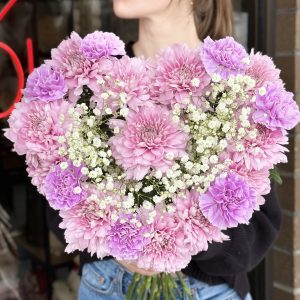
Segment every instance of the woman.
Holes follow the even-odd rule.
[[[222,243],[215,243],[209,246],[208,251],[202,252],[195,256],[183,272],[186,276],[186,280],[191,289],[194,299],[209,299],[220,300],[251,299],[247,277],[247,273],[261,261],[277,235],[280,225],[280,210],[273,190],[267,197],[266,205],[262,206],[260,211],[255,212],[248,226],[242,225],[237,228],[230,229],[225,233],[230,236],[230,241]],[[139,35],[138,42],[127,44],[127,55],[132,56],[154,57],[160,49],[175,43],[186,43],[192,48],[198,47],[204,38],[209,35],[215,39],[221,38],[231,33],[231,5],[230,0],[135,0],[113,0],[115,14],[121,18],[139,18]],[[154,273],[140,269],[133,264],[128,264],[124,262],[117,262],[111,258],[99,261],[86,255],[82,257],[84,263],[79,294],[79,300],[108,299],[124,299],[134,271],[148,276]]]

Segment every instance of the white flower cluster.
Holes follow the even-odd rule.
[[[100,98],[98,95],[98,101],[102,101],[103,111],[108,115],[115,114],[113,115],[118,115],[124,117],[126,117],[129,111],[127,104],[128,99],[128,95],[124,92],[116,93],[110,90],[108,90],[102,93],[101,92]],[[98,80],[97,84],[101,85],[109,84],[111,78],[108,74],[104,79]],[[107,103],[111,103],[112,101],[117,103],[118,112],[112,110],[107,104]],[[121,80],[117,79],[116,79],[114,83],[116,86],[123,87],[127,84]]]
[[[111,151],[107,145],[108,137],[106,133],[101,131],[100,125],[101,123],[101,118],[91,113],[86,104],[78,104],[74,110],[69,112],[75,119],[75,124],[70,132],[66,134],[67,149],[60,149],[61,154],[66,155],[73,163],[76,166],[85,165],[81,170],[82,174],[86,175],[90,180],[98,185],[102,183],[101,187],[103,187],[104,178],[106,183],[105,187],[109,190],[113,189],[113,181],[112,176],[106,177],[102,176],[107,172],[113,160]]]

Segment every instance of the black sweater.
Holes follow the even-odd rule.
[[[251,271],[264,257],[266,253],[276,238],[280,229],[281,217],[280,209],[273,185],[272,186],[271,193],[265,197],[266,201],[259,211],[254,212],[249,225],[239,225],[238,227],[229,229],[225,232],[230,238],[230,240],[222,243],[211,243],[207,251],[194,255],[189,265],[182,271],[187,275],[192,276],[211,285],[227,282],[243,299],[249,291],[249,284],[247,276],[247,272]],[[63,231],[57,227],[61,220],[57,212],[49,208],[48,211],[48,220],[49,226],[61,240],[64,240]],[[81,255],[81,263],[83,264],[97,260],[96,256],[92,257],[84,251]],[[131,57],[135,56],[132,49],[132,43],[128,43],[126,47],[127,54]]]

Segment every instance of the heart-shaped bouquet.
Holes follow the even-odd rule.
[[[28,78],[22,102],[18,104],[9,119],[9,127],[5,134],[14,144],[15,151],[20,155],[26,155],[27,169],[33,183],[49,202],[51,207],[58,210],[63,220],[60,226],[64,229],[68,252],[86,250],[100,258],[112,256],[120,260],[134,261],[138,267],[165,273],[164,290],[172,291],[171,274],[187,266],[193,255],[207,250],[211,242],[230,242],[222,230],[250,222],[251,216],[264,202],[263,196],[270,191],[269,171],[278,163],[286,162],[287,131],[293,128],[300,120],[299,110],[292,93],[287,92],[276,68],[270,58],[259,53],[247,54],[244,48],[230,37],[215,41],[208,37],[197,49],[191,49],[186,45],[175,45],[162,50],[155,59],[131,58],[125,55],[124,44],[115,34],[97,31],[82,38],[74,32],[51,53],[51,59],[35,70]],[[144,285],[149,287],[155,281],[152,276]]]

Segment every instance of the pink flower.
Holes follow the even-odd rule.
[[[113,33],[109,32],[96,31],[89,34],[84,37],[81,44],[81,50],[84,56],[90,59],[98,59],[104,57],[112,56],[125,55],[124,42],[120,40],[120,38]]]
[[[275,130],[281,128],[288,130],[292,129],[299,123],[300,119],[300,115],[299,108],[297,104],[293,98],[293,93],[287,92],[284,87],[280,84],[267,84],[263,87],[267,90],[263,96],[259,93],[256,94],[256,101],[254,104],[256,110],[253,114],[252,119],[253,117],[254,122],[262,124],[272,130]]]
[[[158,55],[155,76],[155,83],[157,101],[165,105],[172,105],[179,103],[182,108],[186,107],[188,103],[186,99],[199,106],[199,99],[203,94],[203,90],[207,87],[210,82],[210,77],[205,70],[200,54],[200,49],[191,49],[186,45],[175,45],[165,49]]]
[[[202,211],[205,217],[215,226],[221,229],[225,229],[238,226],[238,224],[248,224],[254,210],[256,203],[256,196],[255,192],[248,184],[243,177],[239,176],[234,173],[229,173],[225,178],[217,177],[206,192],[201,196],[200,205]]]
[[[177,197],[173,202],[176,208],[176,217],[182,225],[184,231],[185,237],[184,241],[186,245],[191,253],[191,255],[195,255],[201,251],[206,251],[208,248],[208,242],[221,242],[229,239],[228,237],[222,233],[220,229],[214,226],[206,219],[201,211],[199,204],[201,200],[201,195],[197,191],[193,190],[189,192],[187,191],[185,197]]]
[[[97,103],[100,110],[107,104],[115,112],[120,106],[120,97],[123,102],[127,104],[129,108],[135,111],[138,111],[139,107],[147,105],[147,102],[150,98],[151,78],[151,73],[146,61],[139,58],[131,58],[124,56],[114,64],[112,72],[109,77],[103,85],[101,91],[105,93],[108,89],[113,92],[112,96],[108,99],[105,100],[98,97]]]
[[[138,259],[137,262],[138,267],[146,269],[151,269],[160,272],[172,273],[173,272],[179,271],[187,266],[191,258],[191,254],[185,244],[184,232],[182,226],[175,220],[174,216],[167,213],[162,214],[157,214],[153,224],[152,234],[149,243],[145,246]]]
[[[256,82],[256,88],[262,87],[266,82],[270,82],[274,83],[283,84],[282,81],[279,76],[280,76],[280,70],[276,68],[272,60],[269,56],[263,55],[260,53],[253,54],[255,53],[252,51],[249,58],[250,58],[250,68],[246,71],[246,75],[248,75],[253,78]]]
[[[28,77],[27,84],[26,82],[26,87],[23,91],[24,96],[24,100],[27,102],[38,100],[38,101],[49,102],[61,99],[63,98],[67,91],[65,84],[64,79],[60,71],[56,70],[51,67],[44,64],[34,70]]]
[[[261,195],[265,195],[269,193],[270,191],[270,187],[269,170],[267,169],[255,170],[256,169],[251,170],[247,169],[246,166],[240,163],[239,164],[233,163],[235,164],[230,165],[230,169],[235,171],[238,174],[244,177],[250,186],[257,191],[257,193]]]
[[[110,253],[116,258],[120,260],[136,260],[138,257],[144,246],[149,240],[145,235],[149,230],[149,226],[138,226],[137,222],[141,220],[139,218],[135,219],[135,223],[132,222],[133,218],[133,214],[121,214],[116,222],[112,226],[107,236],[107,243],[110,249]]]
[[[32,154],[28,153],[26,156],[27,171],[29,176],[32,177],[31,183],[36,186],[38,191],[42,194],[44,195],[44,184],[46,176],[47,176],[51,169],[61,162],[63,158],[61,157],[56,153],[50,152],[51,153],[46,153]]]
[[[235,143],[231,142],[228,148],[228,152],[222,155],[223,157],[227,157],[232,159],[234,163],[239,163],[244,164],[247,169],[252,170],[271,169],[275,164],[287,162],[287,156],[283,153],[288,151],[288,149],[282,145],[288,144],[288,140],[286,131],[278,130],[272,131],[264,126],[258,125],[257,127],[258,131],[258,135],[255,139],[247,138],[243,141],[244,150],[240,152],[236,150]]]
[[[82,251],[86,249],[91,255],[96,254],[99,259],[109,255],[109,251],[106,240],[107,234],[111,227],[111,213],[113,208],[108,206],[105,210],[101,210],[96,202],[92,200],[87,200],[82,202],[70,209],[65,211],[61,210],[60,215],[63,220],[59,227],[65,230],[65,238],[68,245],[66,249],[66,252],[70,253],[77,250]],[[94,189],[90,190],[90,194],[96,194],[99,200],[106,196],[104,193]]]
[[[77,167],[70,161],[65,162],[68,164],[66,169],[62,169],[60,165],[58,165],[49,172],[45,180],[44,185],[44,190],[46,198],[53,209],[60,210],[67,210],[73,207],[85,199],[87,195],[86,191],[82,187],[87,177],[83,175],[81,171],[83,165]]]
[[[248,68],[245,60],[249,59],[246,51],[242,45],[238,43],[231,37],[227,37],[214,41],[208,36],[204,41],[202,49],[202,58],[206,71],[210,74],[218,74],[224,79],[228,79],[230,75],[246,74],[245,73]]]
[[[184,156],[188,137],[180,128],[178,125],[173,122],[171,112],[164,108],[157,105],[152,107],[142,107],[139,113],[129,112],[126,122],[120,134],[112,137],[109,142],[113,156],[116,160],[117,164],[124,168],[128,179],[140,180],[148,173],[151,168],[166,172],[172,164],[174,159]]]
[[[31,153],[33,154],[49,152],[53,154],[57,151],[60,146],[58,139],[59,136],[64,136],[67,131],[69,130],[72,125],[72,119],[68,112],[72,105],[63,100],[59,100],[48,103],[45,103],[38,101],[27,103],[21,102],[17,104],[8,121],[9,125],[9,129],[6,129],[5,136],[13,142],[15,151],[20,155]],[[60,121],[61,116],[65,120]]]
[[[257,195],[257,205],[255,209],[258,209],[260,205],[264,204],[265,200],[263,196],[261,195],[265,195],[269,194],[271,188],[270,183],[269,174],[269,170],[267,169],[256,170],[254,169],[251,170],[247,169],[245,165],[241,163],[237,164],[236,163],[229,166],[230,169],[236,171],[234,172],[240,175],[246,180],[250,187],[254,189]]]
[[[90,60],[83,55],[80,48],[82,41],[81,37],[73,31],[70,38],[61,42],[59,46],[51,51],[51,60],[46,61],[46,63],[62,71],[66,84],[69,89],[69,96],[71,101],[77,101],[83,90],[83,86],[86,85],[94,91],[98,90],[97,80],[101,77],[101,72],[104,73],[108,72],[112,67],[112,59],[103,58],[96,60]]]

